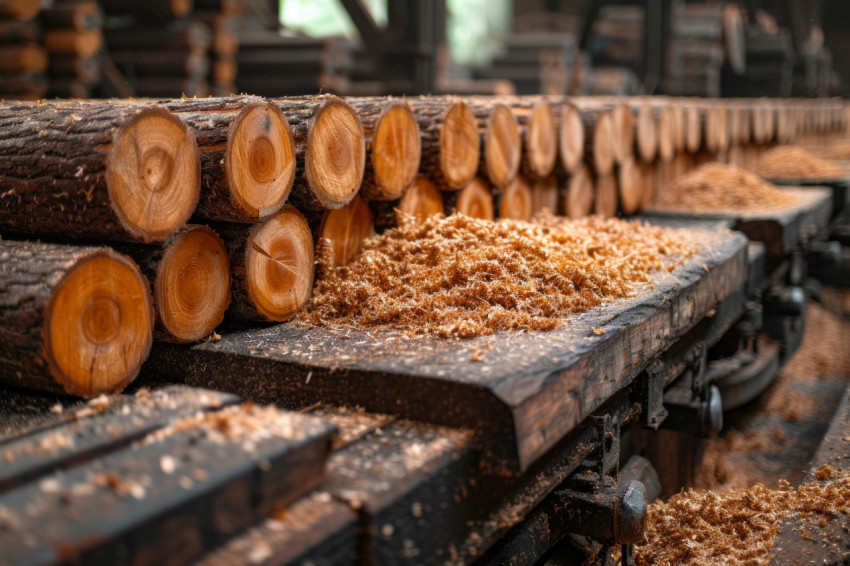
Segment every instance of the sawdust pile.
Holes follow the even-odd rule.
[[[795,146],[780,146],[768,151],[759,158],[756,168],[756,172],[763,177],[777,179],[795,179],[840,178],[847,177],[848,173],[826,160],[816,156],[804,148]]]
[[[739,489],[723,494],[700,490],[690,490],[676,495],[666,502],[657,502],[649,505],[646,538],[636,549],[636,565],[659,565],[706,564],[751,565],[768,563],[781,520],[795,513],[811,514],[826,518],[850,511],[850,476],[833,476],[834,470],[824,466],[815,476],[823,481],[809,482],[793,490],[786,481],[780,483],[779,489],[771,490],[759,483],[748,489]]]
[[[572,221],[541,214],[536,224],[517,221],[488,222],[459,215],[430,217],[424,221],[400,214],[399,226],[366,240],[361,255],[346,267],[327,266],[320,257],[320,276],[309,308],[299,317],[303,322],[315,325],[395,330],[407,336],[426,335],[467,338],[509,330],[550,330],[562,325],[564,315],[585,311],[606,301],[627,296],[652,281],[651,273],[660,269],[672,270],[683,258],[697,252],[685,233],[621,220],[594,217]]]
[[[751,173],[737,166],[711,162],[696,168],[663,187],[659,192],[655,204],[656,208],[702,212],[717,210],[746,210],[785,207],[793,204],[795,199]]]

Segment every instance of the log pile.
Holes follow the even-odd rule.
[[[47,91],[46,71],[48,64],[48,57],[42,41],[43,31],[38,16],[41,6],[40,0],[20,0],[0,3],[0,98],[9,99],[34,100],[43,97]]]
[[[45,31],[44,42],[49,54],[49,65],[48,96],[62,98],[89,98],[101,80],[101,68],[99,52],[103,43],[102,25],[104,17],[100,6],[92,0],[63,0],[42,11],[40,16]]]
[[[702,162],[718,160],[746,165],[774,143],[789,143],[803,135],[809,144],[845,134],[847,115],[844,103],[832,99],[759,101],[652,98],[481,97],[337,98],[331,94],[269,99],[253,96],[194,99],[18,102],[0,102],[0,127],[6,133],[0,151],[0,338],[0,382],[85,396],[120,390],[136,376],[152,341],[191,343],[212,335],[224,321],[252,324],[289,321],[310,301],[316,271],[346,264],[356,257],[366,237],[395,224],[399,212],[422,218],[439,213],[461,213],[481,219],[530,219],[544,209],[568,217],[630,215],[651,204],[659,184],[670,181]]]

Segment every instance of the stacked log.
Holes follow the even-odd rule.
[[[99,5],[92,0],[66,0],[55,3],[40,14],[45,32],[45,43],[49,51],[49,67],[48,96],[62,98],[89,98],[101,80],[101,68],[99,52],[103,42],[102,26],[104,17]]]
[[[14,2],[5,2],[0,5],[0,98],[8,99],[34,100],[44,96],[47,90],[46,72],[48,63],[47,53],[42,44],[42,28],[38,16],[41,5],[40,0],[21,0]]]
[[[209,92],[208,76],[210,69],[209,51],[212,44],[212,34],[209,28],[204,24],[188,20],[173,20],[164,22],[132,19],[122,25],[105,29],[105,40],[113,60],[124,75],[130,88],[139,96],[148,97],[206,96]]]

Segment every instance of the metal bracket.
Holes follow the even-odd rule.
[[[685,371],[664,394],[663,401],[670,415],[663,424],[664,428],[686,432],[692,432],[704,436],[716,434],[722,429],[723,419],[722,402],[719,390],[706,379],[706,350],[703,344],[698,344],[694,349],[692,358]]]
[[[620,439],[620,418],[616,415],[605,414],[603,415],[589,417],[593,432],[593,440],[594,448],[577,470],[581,471],[590,471],[602,477],[619,468]]]
[[[666,379],[666,374],[663,362],[659,359],[649,366],[639,378],[639,401],[642,407],[641,418],[641,425],[645,428],[657,430],[669,414],[663,404],[663,396]]]

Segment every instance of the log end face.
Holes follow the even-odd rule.
[[[662,110],[658,120],[658,157],[663,161],[670,161],[673,157],[675,153],[675,145],[676,129],[675,116],[671,106],[665,106]]]
[[[559,186],[558,179],[554,174],[544,179],[536,180],[532,183],[532,216],[546,209],[552,214],[559,214]]]
[[[562,166],[566,171],[571,173],[577,171],[581,166],[584,156],[584,148],[585,144],[584,135],[584,128],[579,111],[571,105],[567,105],[564,110],[559,131],[559,143]]]
[[[444,209],[443,195],[428,178],[422,175],[418,175],[407,189],[398,206],[397,209],[405,213],[420,219],[424,219],[433,215],[443,213]]]
[[[612,114],[614,125],[615,158],[618,163],[622,163],[633,155],[634,139],[634,115],[630,107],[624,103],[619,103],[613,109]]]
[[[488,178],[498,188],[505,188],[517,174],[519,169],[522,150],[522,142],[521,133],[515,117],[510,109],[503,105],[498,105],[491,115],[484,139],[484,156]]]
[[[194,136],[181,120],[165,109],[151,108],[139,112],[123,125],[116,136],[109,154],[106,173],[109,196],[115,211],[126,230],[136,238],[145,242],[162,241],[184,225],[198,204],[200,190],[200,160]]]
[[[457,202],[457,212],[473,218],[491,221],[495,219],[495,213],[492,192],[486,182],[479,178],[474,178],[465,188],[460,191]]]
[[[365,201],[356,195],[351,202],[339,209],[330,210],[325,212],[320,225],[318,238],[320,241],[324,240],[330,252],[333,266],[344,266],[351,262],[360,252],[366,238],[374,234],[374,221],[372,213]]]
[[[532,207],[532,190],[528,181],[522,176],[518,176],[503,190],[499,206],[499,217],[503,218],[527,221],[531,221],[533,212]]]
[[[547,102],[536,104],[532,112],[527,131],[526,140],[526,151],[528,155],[528,164],[533,175],[538,178],[546,177],[553,171],[558,154],[558,134],[555,127],[555,121],[551,107]]]
[[[412,181],[419,169],[421,153],[421,143],[419,126],[410,109],[405,104],[395,103],[383,114],[377,126],[372,146],[372,166],[374,170],[376,183],[380,189],[381,200],[394,200],[399,198]]]
[[[697,153],[700,148],[702,136],[699,108],[695,105],[689,105],[685,107],[685,148],[688,153]]]
[[[307,143],[305,170],[308,183],[313,196],[320,201],[324,208],[338,208],[350,202],[359,189],[363,179],[365,163],[365,142],[362,124],[355,110],[341,99],[331,96],[314,115]]]
[[[231,191],[231,197],[235,205],[245,212],[247,216],[256,220],[263,220],[274,215],[283,206],[291,191],[295,174],[295,149],[290,125],[277,105],[269,103],[251,105],[242,110],[231,126],[225,158],[225,166]]]
[[[622,210],[624,214],[629,215],[634,214],[640,207],[643,196],[643,179],[640,172],[633,159],[628,159],[620,165],[618,172],[619,182],[619,193]]]
[[[160,261],[154,285],[155,300],[157,315],[161,324],[176,342],[189,343],[197,341],[211,334],[222,321],[230,299],[230,265],[226,249],[220,237],[212,229],[202,226],[193,226],[178,234],[167,246]]]
[[[468,105],[461,100],[455,100],[446,112],[440,133],[440,169],[448,187],[452,189],[462,188],[474,178],[477,171],[480,159],[480,139],[475,117]]]
[[[591,213],[594,199],[594,191],[593,182],[587,168],[583,166],[569,179],[567,192],[566,213],[568,217],[573,219],[586,217]]]
[[[658,151],[658,138],[657,123],[653,114],[652,109],[649,105],[642,105],[638,111],[636,132],[637,130],[637,147],[640,157],[645,161],[649,162],[654,160]]]
[[[290,205],[285,205],[281,211],[258,227],[253,234],[246,255],[246,273],[249,296],[258,313],[273,321],[283,322],[295,315],[309,300],[313,284],[314,270],[314,246],[309,226],[303,215]]]
[[[609,175],[613,170],[615,159],[615,131],[613,119],[611,113],[606,111],[600,114],[594,130],[593,149],[594,153],[593,157],[593,161],[596,172],[601,175]]]
[[[618,193],[617,178],[614,174],[599,176],[596,181],[596,191],[594,207],[594,214],[599,215],[605,218],[615,217],[618,209]]]
[[[67,393],[88,398],[102,394],[119,392],[136,377],[151,347],[154,318],[148,283],[136,265],[129,259],[110,250],[98,250],[80,260],[66,274],[57,286],[45,311],[44,340],[44,353],[54,377]]]

